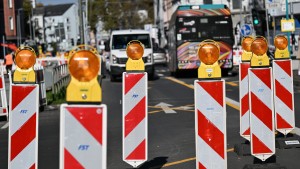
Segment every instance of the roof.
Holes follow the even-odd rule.
[[[72,3],[68,4],[65,4],[51,5],[43,7],[45,8],[45,16],[60,16],[64,14],[72,5],[75,5]]]
[[[116,35],[121,34],[149,34],[150,32],[145,30],[135,29],[130,29],[126,30],[116,30],[112,31],[112,34]]]
[[[38,7],[33,9],[33,14],[38,15],[44,15],[44,7]]]

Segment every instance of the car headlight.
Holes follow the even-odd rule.
[[[114,55],[112,55],[112,62],[113,64],[117,64],[117,57]]]
[[[147,63],[151,63],[152,61],[152,54],[149,54],[147,57]]]

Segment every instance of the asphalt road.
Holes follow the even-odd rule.
[[[196,167],[195,160],[195,143],[194,96],[193,83],[196,78],[196,74],[187,74],[177,78],[171,77],[166,67],[158,66],[156,70],[156,78],[148,83],[148,89],[148,131],[149,138],[148,151],[148,161],[139,167],[141,169],[159,168],[182,169],[193,169]],[[133,168],[122,160],[122,109],[121,105],[122,95],[122,85],[121,81],[112,83],[108,77],[102,80],[103,102],[108,108],[108,134],[107,139],[108,145],[107,156],[107,169],[122,169]],[[51,106],[39,114],[39,154],[38,165],[40,169],[57,169],[59,165],[59,106]],[[238,107],[231,104],[227,106],[227,141],[228,169],[239,169],[244,167],[248,164],[253,164],[259,162],[251,156],[239,156],[233,151],[234,146],[246,142],[239,135],[239,114]],[[300,165],[300,148],[288,149],[282,149],[276,148],[276,158],[272,158],[269,165],[276,159],[276,164],[291,169],[297,169]],[[7,122],[3,119],[0,122],[0,144],[0,169],[7,169],[8,133]],[[223,78],[226,80],[226,97],[238,103],[238,74]],[[295,103],[300,102],[300,78],[295,74]],[[300,104],[295,104],[296,126],[300,129]],[[165,112],[162,108],[157,105],[161,103],[169,104],[170,110]]]

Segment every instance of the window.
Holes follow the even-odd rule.
[[[8,0],[9,9],[10,8],[14,7],[12,5],[12,0]]]
[[[204,4],[213,4],[212,1],[213,0],[204,0]]]
[[[10,30],[14,30],[14,24],[13,17],[9,17],[10,26]]]

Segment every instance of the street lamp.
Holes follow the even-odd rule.
[[[19,8],[18,10],[17,8],[17,43],[18,47],[21,45],[22,41],[22,36],[21,27],[20,12],[21,10],[22,12],[23,8]]]

